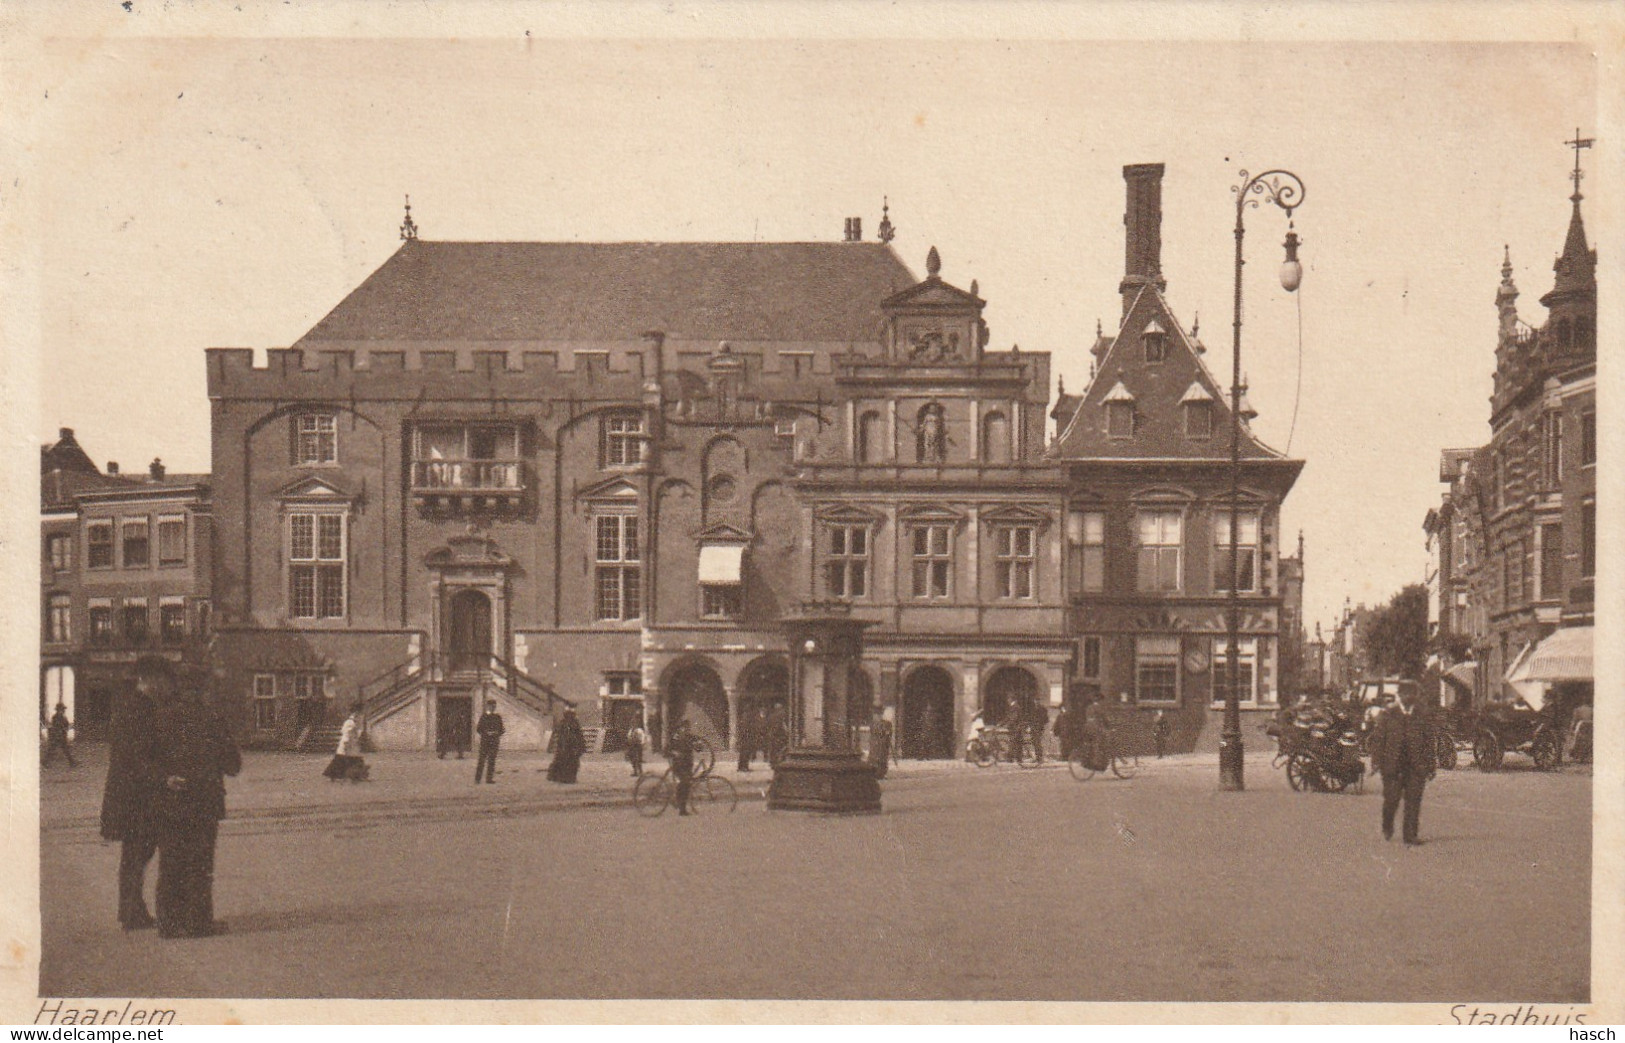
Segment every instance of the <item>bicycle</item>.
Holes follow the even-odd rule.
[[[980,767],[986,768],[1002,760],[1008,761],[1012,760],[1022,767],[1037,767],[1041,762],[1030,735],[1024,729],[1018,741],[1008,730],[1000,728],[985,728],[979,736],[968,740],[966,748],[967,756]]]
[[[738,802],[737,790],[728,779],[712,774],[707,770],[692,777],[689,796],[689,811],[696,813],[707,811],[735,812]],[[645,817],[657,817],[676,801],[677,780],[669,767],[659,775],[649,774],[640,777],[634,788],[633,803],[639,814]]]
[[[1073,777],[1079,781],[1086,781],[1107,768],[1119,779],[1129,779],[1135,775],[1139,767],[1139,754],[1121,752],[1115,732],[1107,732],[1094,742],[1083,741],[1072,752],[1068,759],[1068,767]],[[1097,753],[1094,748],[1097,742],[1103,749]],[[1094,764],[1104,764],[1099,769]]]

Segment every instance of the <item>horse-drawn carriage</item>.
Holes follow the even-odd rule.
[[[1501,767],[1507,752],[1529,755],[1538,769],[1547,770],[1556,766],[1559,758],[1559,738],[1550,708],[1536,710],[1520,700],[1488,703],[1479,713],[1462,722],[1461,730],[1471,729],[1474,764],[1482,771],[1494,771]]]

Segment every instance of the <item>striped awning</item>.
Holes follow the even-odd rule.
[[[1510,665],[1504,677],[1505,683],[1517,697],[1522,699],[1531,707],[1538,710],[1543,707],[1547,683],[1540,681],[1532,680],[1528,675],[1529,664],[1536,646],[1531,642],[1526,643]]]
[[[1524,676],[1534,682],[1593,681],[1593,626],[1576,626],[1559,629],[1541,641],[1527,662]]]

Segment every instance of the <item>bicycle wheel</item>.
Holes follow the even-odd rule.
[[[690,794],[690,812],[733,812],[737,806],[737,790],[730,781],[719,776],[707,776],[696,779]]]
[[[716,758],[716,752],[711,742],[703,736],[696,736],[694,755],[694,767],[695,777],[706,776],[710,775],[714,769]]]
[[[1092,778],[1096,772],[1086,761],[1087,751],[1081,750],[1074,750],[1068,760],[1068,767],[1073,777],[1079,781],[1086,781]]]
[[[997,758],[997,753],[995,745],[989,741],[977,739],[970,742],[967,747],[967,752],[978,767],[985,768],[994,764]]]
[[[634,805],[639,814],[645,817],[656,817],[662,814],[672,800],[675,790],[675,785],[670,776],[669,771],[658,775],[648,774],[641,776],[635,786],[633,796]]]
[[[1137,755],[1114,754],[1111,760],[1111,769],[1118,779],[1131,779],[1135,774],[1139,767]]]

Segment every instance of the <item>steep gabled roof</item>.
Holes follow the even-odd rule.
[[[1066,427],[1056,439],[1054,455],[1061,460],[1108,459],[1152,459],[1159,460],[1228,458],[1230,413],[1228,397],[1203,362],[1199,352],[1156,286],[1142,286],[1115,336],[1097,365],[1096,373]],[[1206,439],[1186,436],[1183,403],[1201,398],[1201,392],[1213,402],[1212,435]],[[1107,435],[1105,405],[1109,401],[1133,401],[1136,425],[1132,438],[1112,438]],[[1260,442],[1244,422],[1241,433],[1241,454],[1244,459],[1284,460],[1284,455]],[[1163,361],[1146,363],[1141,335],[1154,324],[1168,336]]]
[[[379,340],[482,341],[625,341],[652,330],[686,340],[725,339],[780,341],[874,342],[882,329],[881,301],[918,282],[890,247],[880,243],[614,243],[438,242],[413,239],[406,243],[301,339],[300,343]]]

